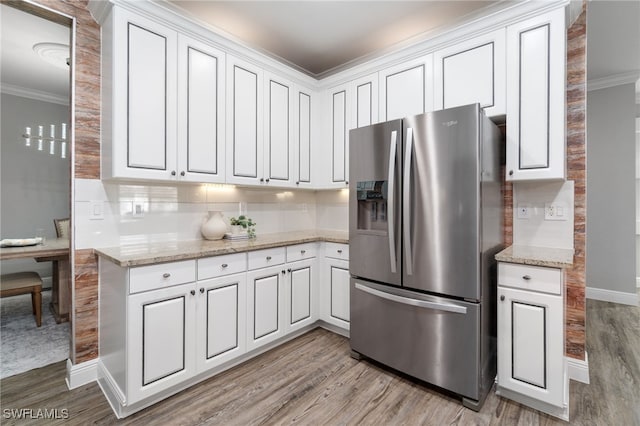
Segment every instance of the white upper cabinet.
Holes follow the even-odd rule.
[[[225,181],[225,122],[224,118],[225,98],[225,53],[206,44],[179,34],[178,41],[178,138],[179,142],[178,157],[178,171],[181,180],[218,183]]]
[[[511,25],[507,29],[507,180],[565,179],[565,73],[566,51],[565,18],[564,7],[557,10]]]
[[[262,69],[233,57],[227,56],[227,159],[226,178],[227,183],[248,184],[256,185],[260,183],[260,178],[264,183],[263,162],[263,75]]]
[[[433,55],[429,55],[400,64],[379,72],[380,96],[380,106],[379,113],[380,121],[387,121],[423,113],[433,110]]]
[[[313,91],[309,89],[300,87],[296,87],[294,98],[294,131],[294,172],[295,185],[298,187],[312,187],[314,181],[312,173],[314,168],[312,165],[314,130],[315,123],[314,116],[316,105],[316,97]]]
[[[102,178],[123,178],[209,182],[224,182],[225,123],[224,114],[225,53],[205,43],[182,35],[156,22],[115,7],[110,18],[103,27],[103,49],[111,54],[103,56],[103,78],[105,82],[103,94],[103,115]]]
[[[177,33],[156,22],[114,7],[109,19],[103,24],[103,51],[108,53],[102,58],[103,98],[103,140],[101,146],[102,174],[103,178],[171,179],[176,166],[177,46]]]
[[[292,83],[271,73],[264,73],[265,89],[265,115],[264,119],[265,125],[264,146],[264,183],[279,186],[291,186],[295,183],[293,179],[294,149],[294,94],[295,90]]]
[[[374,124],[378,122],[378,75],[375,73],[370,75],[360,78],[351,82],[351,88],[353,100],[353,117],[352,128],[358,128]]]
[[[454,45],[434,53],[434,106],[436,110],[460,106],[479,102],[489,116],[497,116],[504,115],[506,110],[505,89],[506,83],[505,68],[505,30],[501,29]]]
[[[330,127],[329,140],[330,144],[322,147],[330,153],[328,186],[333,187],[348,187],[348,162],[349,154],[348,133],[352,126],[353,119],[352,110],[352,95],[349,83],[329,89],[329,97],[330,115],[329,119]]]

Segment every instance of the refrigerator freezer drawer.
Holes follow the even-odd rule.
[[[351,278],[351,348],[358,353],[405,373],[473,400],[480,399],[480,304],[471,303],[431,296]]]

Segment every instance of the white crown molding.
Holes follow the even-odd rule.
[[[6,94],[25,98],[68,106],[70,105],[70,101],[69,97],[33,89],[10,84],[2,83],[0,86],[0,93]]]
[[[589,91],[598,90],[606,88],[612,87],[624,84],[636,83],[639,78],[640,80],[640,71],[630,71],[632,72],[627,72],[608,76],[600,78],[588,80],[587,83],[587,90]],[[638,100],[638,94],[635,99]]]

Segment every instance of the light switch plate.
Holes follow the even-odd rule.
[[[103,220],[104,218],[104,202],[102,201],[89,201],[89,219],[92,220]]]

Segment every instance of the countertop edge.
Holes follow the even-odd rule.
[[[573,264],[574,251],[570,249],[560,249],[540,247],[516,246],[511,245],[496,254],[495,259],[500,262],[528,265],[533,266],[550,267],[564,269],[571,268]]]
[[[329,242],[343,244],[348,244],[348,238],[344,238],[332,236],[316,235],[312,236],[292,236],[278,241],[252,242],[253,241],[231,242],[227,242],[230,244],[236,244],[237,246],[213,248],[184,253],[157,254],[157,255],[149,254],[147,258],[143,255],[136,259],[122,259],[114,256],[108,253],[109,248],[94,248],[93,250],[96,255],[105,259],[121,267],[131,267],[144,266],[161,263],[188,260],[192,260],[229,254],[242,253],[266,249],[290,246],[300,244],[315,242]]]

